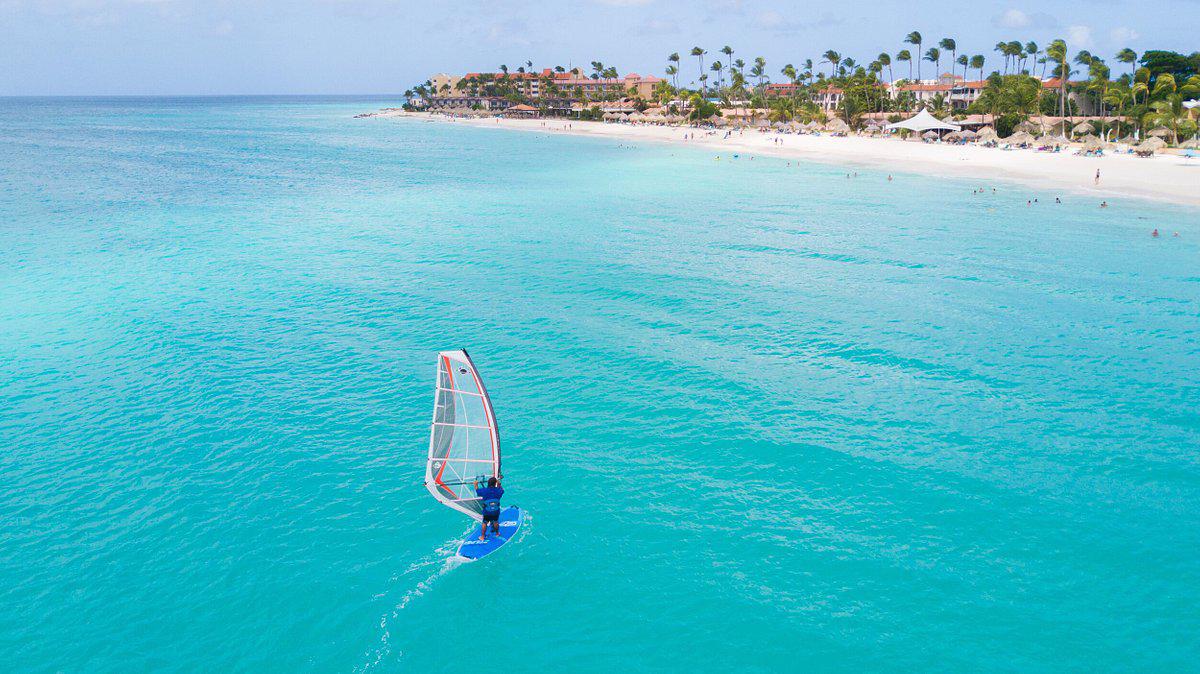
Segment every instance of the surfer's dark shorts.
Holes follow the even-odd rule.
[[[499,518],[499,513],[489,513],[484,512],[482,516],[484,522],[498,522]]]

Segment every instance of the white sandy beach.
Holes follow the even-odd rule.
[[[441,123],[617,138],[636,141],[669,142],[711,149],[715,152],[778,156],[848,165],[867,166],[900,173],[913,172],[964,178],[1003,179],[1043,189],[1061,189],[1094,196],[1097,202],[1123,197],[1137,197],[1188,205],[1200,205],[1200,159],[1190,160],[1176,154],[1161,154],[1151,158],[1111,154],[1100,158],[1075,156],[1070,148],[1056,154],[1029,150],[1005,150],[968,145],[948,145],[854,136],[842,137],[765,133],[754,131],[735,132],[727,140],[723,129],[710,136],[700,129],[544,119],[453,119],[438,115],[393,112],[382,114],[428,119]],[[695,140],[685,140],[685,134],[695,133]],[[1098,185],[1094,182],[1097,170],[1102,174]],[[782,146],[774,142],[776,138],[782,138]]]

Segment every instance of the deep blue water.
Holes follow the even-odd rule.
[[[1200,659],[1200,216],[1193,210],[1120,199],[1101,211],[1092,199],[998,183],[982,197],[966,182],[868,171],[764,159],[714,162],[708,151],[354,116],[393,101],[328,99],[0,99],[0,660],[9,671],[452,671],[481,666],[497,671],[1187,671]],[[524,537],[485,562],[458,566],[448,556],[468,521],[433,501],[422,486],[436,350],[468,347],[492,391],[505,445],[506,498],[532,513]]]

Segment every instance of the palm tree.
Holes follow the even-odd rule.
[[[877,62],[883,67],[887,67],[889,74],[889,83],[894,81],[894,78],[892,70],[892,61],[891,57],[888,53],[884,52],[877,57]]]
[[[956,60],[956,64],[963,67],[963,79],[965,80],[967,77],[967,67],[969,63],[969,57],[965,54],[963,55],[959,55]]]
[[[1116,59],[1120,62],[1130,64],[1131,68],[1131,82],[1135,72],[1135,64],[1138,58],[1136,52],[1129,48],[1125,48],[1116,53]]]
[[[751,70],[751,75],[755,77],[759,80],[759,86],[761,86],[766,75],[766,60],[762,57],[755,57],[754,64]]]
[[[951,38],[943,38],[939,43],[939,47],[943,50],[947,50],[951,52],[951,64],[956,63],[957,61],[956,49],[957,45],[955,40]],[[952,66],[952,71],[954,70],[953,65]]]
[[[1105,123],[1107,123],[1106,99],[1110,82],[1110,77],[1111,72],[1108,66],[1099,58],[1093,58],[1089,65],[1089,77],[1088,90],[1093,93],[1100,102],[1101,114],[1105,119]]]
[[[667,58],[670,64],[669,68],[673,68],[674,70],[673,76],[675,77],[675,85],[678,89],[678,77],[680,61],[680,55],[676,52],[672,52]]]
[[[704,72],[703,57],[707,52],[698,46],[694,46],[689,54],[698,58],[702,92],[704,91],[703,82],[707,77]]]
[[[917,54],[920,55],[923,39],[920,33],[915,30],[907,35],[904,41],[907,43],[915,45]],[[920,62],[918,58],[917,63],[917,79],[920,80]]]
[[[1056,75],[1060,81],[1059,85],[1060,91],[1060,116],[1066,116],[1066,87],[1070,72],[1067,54],[1068,49],[1064,40],[1056,39],[1047,47],[1046,52],[1048,58],[1056,63]]]
[[[730,89],[736,91],[743,95],[744,95],[746,82],[745,78],[741,70],[730,67],[730,84],[727,93],[728,95]]]
[[[679,70],[675,65],[668,65],[665,72],[670,77],[671,77],[674,85],[677,89],[677,77]]]
[[[789,63],[784,66],[781,70],[781,74],[788,79],[791,84],[795,86],[797,79],[797,72],[793,65]]]
[[[1004,59],[1003,74],[1007,74],[1008,66],[1008,58],[1009,56],[1007,42],[1000,41],[994,47],[994,51],[998,52],[1005,57]]]
[[[1124,115],[1124,111],[1125,105],[1130,101],[1131,91],[1118,81],[1117,86],[1110,88],[1103,101],[1111,108],[1116,108],[1116,118],[1114,122],[1116,137],[1120,137],[1120,126],[1121,120]]]
[[[599,61],[591,61],[592,75],[593,79],[599,79],[603,74],[605,67],[603,63]]]
[[[935,64],[935,79],[940,77],[939,70],[940,72],[940,59],[941,51],[936,47],[931,47],[926,53],[924,58],[925,60]]]
[[[1144,68],[1138,68],[1134,74],[1134,82],[1131,87],[1132,101],[1134,105],[1137,105],[1137,94],[1142,94],[1144,104],[1149,98],[1149,92],[1150,74],[1148,69]]]
[[[716,86],[718,91],[720,90],[722,82],[723,65],[721,61],[716,60],[710,65],[710,70],[717,73],[717,82]]]
[[[831,66],[831,77],[835,77],[835,70],[842,57],[839,53],[833,50],[828,50],[822,55],[823,57],[822,63],[829,63]]]
[[[1024,47],[1024,51],[1032,63],[1037,63],[1036,59],[1041,53],[1039,48],[1036,42],[1030,41]],[[1031,72],[1035,72],[1035,69],[1031,68]]]
[[[983,71],[986,61],[984,55],[973,55],[970,60],[970,67],[979,70],[980,76],[980,80],[984,80]]]
[[[1014,74],[1018,73],[1021,69],[1022,64],[1020,59],[1024,54],[1024,46],[1018,41],[1014,40],[1007,43],[1007,53],[1012,57],[1013,69]]]
[[[499,66],[499,70],[505,75],[507,75],[509,71],[509,69],[507,65],[503,64]]]
[[[727,62],[731,62],[734,51],[730,46],[726,45],[719,51],[727,57]]]
[[[912,60],[911,53],[907,50],[901,50],[897,53],[896,60],[903,62],[905,61],[909,63],[909,68],[910,72],[908,78],[911,82],[913,73],[912,68]]]
[[[847,57],[842,60],[841,65],[838,70],[839,74],[844,76],[847,73],[853,73],[857,65],[856,61],[853,58]]]

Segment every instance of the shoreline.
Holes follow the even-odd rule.
[[[947,145],[857,136],[842,137],[765,133],[747,130],[724,139],[724,129],[708,136],[705,130],[686,127],[636,126],[624,124],[562,120],[558,119],[452,118],[439,115],[388,110],[368,116],[399,117],[483,128],[498,128],[637,141],[660,142],[726,152],[734,152],[911,173],[962,179],[982,178],[1006,180],[1039,189],[1058,188],[1107,202],[1122,197],[1161,201],[1184,206],[1200,206],[1200,159],[1190,160],[1172,154],[1143,158],[1125,154],[1090,157],[1074,156],[1072,148],[1056,154],[1024,150],[1004,150],[971,145]],[[696,138],[684,141],[684,135],[695,132]],[[1101,174],[1100,184],[1094,183],[1097,169]],[[781,137],[783,145],[773,142]]]

